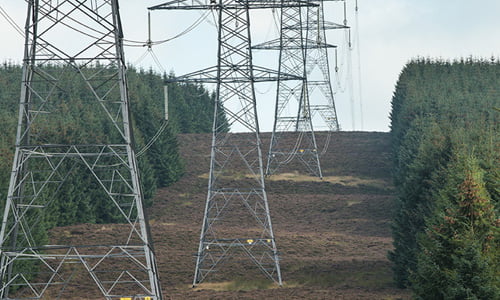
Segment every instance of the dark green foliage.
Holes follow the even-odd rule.
[[[500,229],[491,200],[484,181],[484,172],[479,166],[477,159],[459,153],[450,163],[444,185],[437,189],[435,197],[436,203],[434,212],[427,220],[427,229],[419,237],[420,251],[417,258],[417,267],[411,278],[417,299],[500,299],[500,279],[498,275],[500,271]]]
[[[196,132],[201,133],[208,133],[212,131],[213,121],[215,95],[212,94],[202,86],[200,85],[177,83],[168,83],[168,93],[169,97],[171,121],[175,124],[174,129],[181,133],[192,133]],[[175,74],[170,74],[167,79],[172,79]]]
[[[153,197],[157,187],[165,187],[178,180],[183,173],[183,164],[178,151],[177,133],[211,132],[214,104],[213,97],[202,86],[187,84],[169,84],[170,94],[169,100],[170,122],[165,126],[163,89],[165,77],[151,71],[137,70],[129,68],[127,74],[132,123],[135,139],[136,153],[145,152],[138,157],[142,189],[146,206],[151,206]],[[71,68],[48,66],[46,72],[55,71],[66,74],[60,84],[61,92],[49,103],[64,113],[50,116],[41,125],[46,126],[43,138],[61,143],[80,144],[101,142],[105,143],[114,139],[115,130],[111,127],[102,110],[95,109],[82,99],[89,99],[89,90]],[[106,223],[118,221],[120,217],[92,175],[81,171],[87,167],[77,164],[70,170],[60,170],[70,174],[60,187],[48,187],[46,191],[48,195],[57,191],[57,195],[44,218],[41,228],[48,228],[86,222],[95,223]],[[21,83],[21,66],[5,63],[0,66],[0,125],[2,129],[0,133],[0,198],[0,209],[3,210],[13,157],[18,106]],[[161,127],[165,127],[154,143],[145,151],[141,151],[154,137]],[[63,99],[72,99],[70,104]]]
[[[439,167],[446,163],[449,153],[450,142],[443,134],[440,127],[433,122],[412,127],[409,131],[405,140],[402,144],[400,156],[402,160],[409,163],[399,166],[398,191],[399,195],[394,221],[393,232],[395,249],[400,252],[391,252],[390,257],[394,264],[395,273],[401,276],[396,277],[398,285],[403,286],[408,284],[407,277],[409,272],[415,268],[415,257],[418,249],[416,237],[425,227],[425,218],[431,208],[430,193],[434,180],[439,181]],[[420,145],[415,150],[411,145]]]
[[[391,132],[393,141],[394,179],[398,194],[398,201],[393,224],[394,250],[388,255],[394,263],[395,280],[400,287],[412,286],[418,296],[427,299],[491,299],[485,296],[495,292],[491,287],[498,283],[491,282],[492,273],[498,275],[499,260],[485,259],[484,244],[478,236],[464,229],[457,229],[444,238],[439,230],[446,220],[443,216],[461,218],[468,213],[458,208],[466,202],[457,200],[462,191],[458,187],[464,188],[464,178],[474,178],[476,187],[490,208],[491,219],[488,226],[498,228],[498,223],[491,221],[498,219],[499,198],[500,124],[500,114],[493,108],[498,106],[500,95],[500,65],[494,61],[477,61],[468,59],[455,62],[417,60],[408,64],[401,73],[392,101]],[[498,236],[492,235],[492,243],[498,243]],[[485,287],[480,292],[479,286]]]

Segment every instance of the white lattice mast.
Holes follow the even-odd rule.
[[[149,8],[152,9],[210,9],[217,13],[218,47],[217,65],[174,79],[178,81],[216,84],[216,106],[213,131],[207,199],[197,255],[193,287],[219,272],[224,264],[238,268],[249,268],[245,262],[253,263],[266,277],[280,285],[282,284],[278,253],[270,216],[267,196],[265,188],[259,128],[256,110],[256,103],[254,83],[273,80],[277,80],[277,72],[253,65],[251,47],[249,9],[280,7],[281,3],[270,1],[257,1],[221,0],[217,1],[174,1]],[[247,132],[237,134],[229,132],[230,127],[244,128]],[[298,80],[302,78],[291,75],[279,74],[283,78]],[[308,5],[297,1],[289,1],[286,5]]]
[[[162,299],[152,243],[145,218],[137,164],[133,143],[122,40],[123,36],[117,0],[30,0],[28,4],[25,32],[25,46],[15,154],[0,235],[0,272],[2,284],[0,294],[1,299],[62,299],[76,296],[68,293],[68,286],[78,286],[82,297],[99,294],[106,299]],[[53,211],[53,206],[62,192],[68,189],[64,186],[75,176],[87,176],[93,179],[96,190],[91,199],[107,206],[121,225],[116,225],[120,230],[104,238],[65,244],[49,244],[43,239],[45,228],[40,227]],[[61,120],[81,111],[79,122],[90,130],[62,139],[58,130],[65,130],[53,120]],[[92,111],[94,117],[106,124],[108,132],[93,132],[92,120],[82,111]],[[68,196],[79,198],[78,191],[74,191]],[[76,102],[86,107],[74,107]]]

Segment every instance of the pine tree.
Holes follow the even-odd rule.
[[[494,60],[475,60],[470,58],[455,62],[426,59],[416,59],[405,66],[398,81],[392,103],[393,109],[391,113],[391,133],[393,145],[394,179],[398,197],[393,223],[394,250],[389,253],[389,257],[394,263],[394,273],[396,282],[400,287],[410,286],[409,275],[417,272],[417,257],[423,250],[417,236],[424,234],[430,227],[426,220],[434,218],[437,211],[438,204],[434,193],[445,185],[446,180],[453,165],[449,165],[451,149],[462,148],[476,155],[477,162],[484,174],[484,186],[489,195],[492,205],[500,210],[500,154],[498,150],[500,146],[500,124],[499,115],[493,108],[497,106],[500,89],[498,82],[500,75],[500,65]],[[488,268],[498,268],[498,263],[492,263]],[[473,247],[466,253],[473,254]]]
[[[499,275],[500,247],[500,221],[496,217],[491,198],[485,187],[484,173],[475,157],[458,154],[450,165],[446,184],[436,192],[436,201],[438,205],[434,214],[427,221],[427,231],[419,236],[419,243],[421,250],[418,256],[416,272],[411,275],[412,287],[418,299],[500,299],[500,279]]]
[[[439,180],[442,167],[449,160],[450,142],[442,128],[437,123],[426,120],[417,119],[413,122],[419,125],[410,128],[407,133],[399,151],[400,165],[396,167],[399,180],[398,185],[398,196],[397,207],[393,222],[394,251],[389,252],[389,257],[394,263],[393,268],[396,282],[398,286],[406,288],[409,284],[408,277],[416,265],[416,257],[419,250],[417,239],[418,234],[425,230],[425,219],[431,212],[433,205],[433,200],[430,192],[434,180]]]

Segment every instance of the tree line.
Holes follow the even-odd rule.
[[[179,152],[176,136],[179,133],[192,133],[211,132],[214,112],[214,95],[202,86],[194,84],[169,83],[169,122],[158,137],[138,159],[142,187],[146,206],[150,206],[156,189],[170,185],[182,176],[184,168]],[[81,144],[87,141],[107,141],[111,132],[109,122],[105,122],[106,116],[87,103],[85,99],[93,98],[83,81],[73,78],[63,79],[57,84],[71,96],[71,103],[63,100],[63,95],[53,103],[61,113],[52,115],[48,118],[44,134],[51,135],[51,142],[69,143],[74,140]],[[58,192],[61,196],[53,201],[50,210],[46,214],[43,227],[47,229],[56,226],[61,226],[79,223],[106,223],[118,221],[118,213],[108,201],[95,199],[106,199],[94,178],[87,173],[80,174],[77,169]],[[161,75],[150,70],[136,69],[129,66],[127,73],[131,115],[137,152],[144,148],[155,136],[164,124],[164,81],[174,75]],[[21,86],[22,69],[20,65],[5,62],[0,67],[0,164],[0,210],[3,211],[12,166]],[[66,68],[62,66],[47,66],[47,68]]]
[[[417,59],[408,63],[401,72],[392,100],[391,131],[393,148],[394,180],[398,196],[393,221],[394,250],[388,254],[394,265],[395,282],[401,287],[411,287],[417,299],[500,299],[500,133],[500,63],[494,59],[486,60],[469,58],[455,61]]]

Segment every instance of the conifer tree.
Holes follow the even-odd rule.
[[[499,265],[500,257],[500,221],[496,218],[494,208],[490,196],[485,187],[484,179],[484,172],[479,166],[477,159],[472,156],[465,156],[459,153],[448,169],[446,184],[436,192],[437,204],[436,212],[427,221],[427,231],[419,236],[419,243],[421,250],[418,256],[416,272],[412,276],[412,287],[418,299],[500,299],[500,289]]]
[[[454,62],[428,59],[417,59],[406,65],[398,81],[392,102],[393,110],[391,114],[391,133],[393,145],[394,181],[398,197],[393,222],[394,250],[389,253],[389,257],[394,263],[394,275],[397,284],[402,287],[411,286],[415,281],[408,278],[422,271],[424,266],[428,269],[432,264],[424,265],[417,261],[423,250],[424,243],[418,242],[418,237],[428,231],[431,224],[427,220],[434,219],[439,212],[439,198],[435,193],[443,187],[453,172],[455,164],[461,164],[458,160],[449,161],[452,149],[466,149],[465,153],[474,153],[479,167],[483,173],[484,188],[487,192],[497,215],[500,208],[500,134],[500,120],[498,112],[494,109],[498,104],[500,66],[497,61],[466,59]],[[484,266],[489,272],[498,268],[500,262],[497,260]],[[471,260],[477,248],[472,247],[466,250]],[[438,289],[435,295],[429,291],[427,297],[439,299]],[[465,231],[460,238],[469,239]],[[439,273],[441,269],[432,270]],[[419,258],[420,261],[428,258]]]

